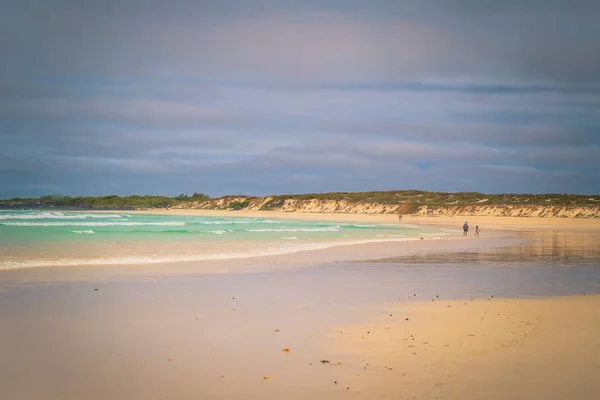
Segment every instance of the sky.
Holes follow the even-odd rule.
[[[80,0],[0,0],[0,198],[35,197],[52,193],[75,195],[207,193],[213,197],[230,194],[266,195],[270,194],[407,189],[460,192],[600,194],[600,6],[597,0],[342,0],[304,1]]]

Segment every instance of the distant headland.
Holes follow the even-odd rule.
[[[92,197],[74,197],[58,195],[50,195],[39,198],[17,198],[0,200],[0,209],[36,209],[89,210],[144,210],[166,208],[185,209],[269,211],[321,213],[382,214],[456,215],[574,218],[600,218],[600,195],[550,194],[487,194],[472,192],[447,193],[412,190],[397,190],[395,191],[343,192],[284,195],[273,195],[262,197],[239,195],[233,195],[214,198],[202,193],[195,193],[191,196],[183,194],[175,197],[144,195],[121,196],[115,195]]]

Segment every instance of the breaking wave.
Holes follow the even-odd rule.
[[[41,212],[37,213],[26,214],[6,213],[0,213],[0,220],[21,220],[44,219],[115,219],[121,219],[124,217],[119,214],[104,214],[100,213],[88,214],[65,214],[61,212]]]
[[[133,222],[129,221],[117,222],[94,222],[78,221],[76,222],[6,222],[0,223],[0,225],[11,226],[36,227],[45,227],[68,226],[96,226],[100,227],[109,226],[186,226],[185,222],[170,221],[160,222]]]
[[[270,224],[278,224],[282,222],[274,220],[261,220],[257,219],[253,220],[245,220],[239,219],[241,220],[231,220],[215,221],[207,220],[209,221],[201,220],[195,220],[191,223],[202,225],[228,225],[249,224],[263,223]]]
[[[307,228],[271,228],[251,229],[247,229],[244,231],[251,232],[338,232],[342,228],[338,225],[329,227]]]

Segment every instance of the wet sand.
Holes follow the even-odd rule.
[[[211,264],[210,272],[196,263],[171,265],[167,270],[151,267],[36,268],[0,272],[0,397],[10,399],[339,399],[414,398],[420,399],[543,398],[596,399],[600,382],[595,378],[600,352],[600,267],[599,236],[592,232],[552,232],[543,230],[491,237],[372,244],[298,253],[276,258],[259,258]]]

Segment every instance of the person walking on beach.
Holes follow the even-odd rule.
[[[469,225],[468,227],[468,222],[466,221],[463,226],[463,236],[467,236],[468,235]]]
[[[479,227],[477,226],[479,225],[476,225],[475,234],[476,237],[479,237],[480,231]]]

